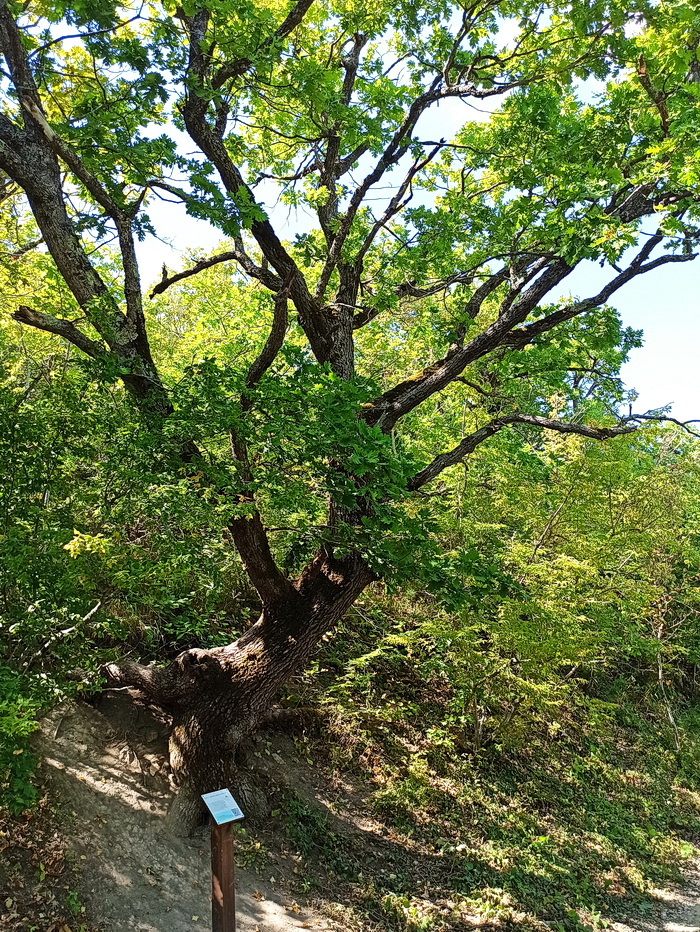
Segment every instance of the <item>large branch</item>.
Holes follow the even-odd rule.
[[[211,257],[197,261],[194,266],[171,276],[164,274],[163,278],[151,291],[151,299],[163,293],[170,287],[178,282],[195,275],[218,264],[229,261],[236,261],[247,274],[258,280],[269,289],[278,292],[282,286],[282,281],[280,277],[270,270],[255,264],[242,247],[242,241],[240,246],[233,250],[226,251]]]
[[[244,489],[241,497],[251,502],[255,509],[251,517],[236,519],[231,522],[230,529],[235,544],[244,566],[264,605],[291,599],[294,594],[293,586],[277,566],[271,551],[268,538],[251,489],[253,474],[246,444],[243,438],[232,428],[230,432],[231,448],[234,459],[238,462]],[[246,390],[254,387],[273,363],[283,343],[288,321],[287,307],[288,282],[275,297],[273,320],[265,345],[248,370],[245,381]],[[241,396],[241,406],[244,413],[252,408],[252,399],[246,391]]]
[[[296,594],[292,584],[278,567],[271,552],[267,535],[259,514],[256,509],[250,517],[235,519],[230,524],[230,530],[236,547],[248,576],[259,595],[264,606],[292,601]]]
[[[434,393],[442,390],[469,365],[501,346],[520,349],[537,336],[568,320],[601,306],[619,289],[633,279],[668,263],[693,261],[695,254],[671,254],[646,262],[653,249],[664,239],[660,233],[656,233],[645,244],[625,270],[621,271],[596,294],[553,313],[540,320],[521,328],[516,329],[551,290],[570,274],[574,267],[561,259],[554,260],[514,302],[510,303],[507,296],[501,306],[502,312],[494,323],[463,347],[451,348],[447,355],[411,378],[390,389],[376,399],[363,415],[370,423],[380,424],[385,431],[391,429],[399,419],[414,409]]]
[[[252,505],[251,514],[247,517],[235,518],[229,522],[229,530],[244,567],[264,606],[269,606],[280,602],[289,601],[294,595],[293,586],[277,565],[272,554],[267,534],[252,494],[246,488],[252,481],[252,473],[246,445],[232,428],[230,435],[232,454],[238,462],[245,489],[240,497],[241,502],[246,501]],[[244,409],[250,405],[245,395],[242,400]]]
[[[89,261],[67,213],[64,201],[59,167],[56,155],[46,136],[42,123],[46,123],[31,69],[28,64],[18,28],[5,2],[0,2],[0,48],[7,64],[17,94],[23,105],[21,111],[24,121],[24,132],[6,114],[0,114],[0,168],[24,190],[48,248],[61,274],[81,307],[87,310],[95,299],[109,299],[107,286]],[[124,319],[117,308],[113,307],[115,327],[100,333],[109,344]]]
[[[436,478],[443,470],[460,462],[469,455],[483,442],[507,426],[522,423],[561,433],[571,433],[598,440],[604,440],[617,436],[633,432],[638,429],[636,425],[629,423],[630,418],[626,418],[617,427],[599,428],[542,417],[523,414],[512,414],[496,418],[483,427],[464,438],[455,448],[439,455],[425,468],[408,480],[407,486],[410,491],[415,491]]]
[[[662,238],[658,236],[652,238],[640,252],[631,265],[603,288],[597,295],[571,304],[552,313],[537,321],[515,330],[504,341],[503,345],[511,349],[519,350],[532,342],[536,337],[549,331],[560,324],[602,305],[621,287],[638,275],[646,273],[667,264],[693,261],[698,254],[669,254],[645,263],[640,262],[640,258],[643,254],[648,255],[655,244]]]
[[[32,99],[20,95],[21,104],[39,128],[48,144],[56,154],[79,180],[96,201],[111,218],[116,219],[123,216],[123,212],[94,174],[88,170],[75,150],[59,137],[49,124],[40,106]]]
[[[105,341],[111,346],[117,343],[126,320],[111,296],[105,283],[91,263],[68,215],[63,195],[59,167],[54,152],[33,141],[27,134],[22,134],[5,118],[0,118],[0,168],[17,182],[26,194],[43,238],[59,271],[76,300]]]
[[[86,167],[76,152],[63,140],[59,137],[48,123],[27,54],[23,47],[18,26],[7,5],[4,1],[0,3],[0,42],[22,110],[27,133],[36,139],[37,135],[42,136],[55,153],[60,157],[95,199],[112,218],[116,219],[122,212],[101,183]]]
[[[257,203],[251,189],[246,183],[239,168],[233,161],[223,141],[207,120],[207,100],[192,87],[181,110],[188,133],[215,167],[226,190],[236,204],[240,205],[251,216],[250,229],[264,256],[283,281],[290,279],[289,292],[299,315],[299,321],[308,338],[314,353],[319,361],[327,361],[330,349],[330,334],[328,321],[320,305],[310,293],[306,280],[293,259],[280,240],[261,206]],[[191,83],[206,87],[210,80],[210,64],[203,50],[209,22],[209,12],[203,9],[187,22],[190,33],[188,75]]]
[[[88,170],[75,150],[62,140],[49,125],[41,109],[33,99],[20,96],[22,104],[42,131],[47,142],[56,155],[62,160],[95,200],[115,223],[123,262],[124,284],[124,293],[127,310],[127,320],[137,332],[141,344],[139,350],[140,354],[147,356],[152,367],[145,330],[145,319],[143,311],[141,282],[132,229],[132,218],[130,213],[119,206],[93,173]]]
[[[562,259],[554,259],[532,284],[520,294],[519,298],[487,328],[465,346],[458,345],[451,347],[446,356],[432,364],[421,372],[390,389],[377,398],[365,411],[363,416],[369,423],[381,425],[383,430],[389,431],[399,419],[419,405],[434,393],[442,390],[461,373],[467,365],[486,355],[500,345],[515,325],[522,322],[545,295],[571,272],[574,266],[570,265]],[[504,280],[504,273],[502,269],[489,278],[475,294],[482,302],[494,288]],[[478,307],[471,307],[471,313],[478,313]]]
[[[270,332],[263,348],[250,367],[245,380],[246,388],[250,389],[258,382],[273,363],[283,344],[288,322],[288,312],[287,308],[288,294],[288,286],[285,286],[275,297],[273,320]]]
[[[58,335],[67,340],[92,358],[96,358],[108,354],[108,349],[103,343],[90,339],[77,328],[73,322],[36,311],[24,305],[20,305],[12,315],[14,320],[41,330]]]
[[[6,116],[0,120],[0,167],[16,180],[25,191],[44,240],[61,274],[90,322],[112,350],[128,360],[132,371],[123,379],[137,397],[144,398],[157,390],[160,408],[165,409],[164,392],[152,359],[146,334],[139,274],[132,232],[131,216],[117,205],[99,181],[85,166],[77,153],[58,136],[47,122],[42,103],[21,39],[20,31],[5,2],[0,2],[0,46],[19,100],[25,128],[22,134]],[[66,207],[58,158],[62,160],[116,225],[123,261],[126,314],[122,312],[106,284],[89,259]],[[39,317],[25,314],[25,322],[37,327]]]

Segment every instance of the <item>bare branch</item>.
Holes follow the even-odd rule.
[[[700,437],[700,433],[688,425],[700,423],[700,419],[692,419],[683,421],[667,415],[643,414],[630,414],[625,420],[630,422],[639,421],[653,422],[662,423],[667,422],[672,423],[680,427],[685,431],[695,437]]]
[[[396,288],[396,294],[400,297],[409,297],[415,299],[420,299],[440,293],[455,284],[468,284],[473,278],[475,273],[475,269],[469,269],[469,270],[457,272],[447,278],[422,287],[418,287],[415,282],[409,281],[403,283]]]
[[[439,455],[426,467],[407,481],[407,488],[411,491],[415,491],[432,480],[445,469],[459,462],[474,451],[477,446],[500,431],[506,424],[503,419],[496,419],[463,439],[457,447],[450,451]]]
[[[356,215],[369,189],[380,180],[388,169],[399,161],[408,150],[411,142],[411,134],[421,114],[434,102],[440,99],[441,92],[437,90],[441,78],[437,77],[430,90],[416,98],[370,173],[364,179],[356,189],[353,194],[329,250],[327,258],[315,291],[315,298],[322,300],[334,270],[341,255],[342,248],[349,234]]]
[[[282,281],[275,273],[270,270],[255,264],[245,251],[242,240],[238,240],[236,249],[227,251],[205,259],[199,260],[191,268],[167,277],[166,273],[161,282],[154,287],[150,294],[151,299],[163,293],[170,287],[180,281],[198,274],[203,271],[218,264],[229,261],[236,261],[247,274],[255,278],[271,290],[278,291],[282,288]]]
[[[139,9],[139,12],[129,19],[118,22],[106,28],[93,30],[88,30],[83,33],[78,33],[63,35],[57,37],[43,44],[32,51],[28,58],[39,56],[55,45],[60,43],[69,42],[73,40],[80,39],[93,38],[101,35],[114,34],[119,30],[133,23],[142,19],[143,4]]]
[[[672,263],[692,261],[696,258],[696,254],[668,254],[646,263],[641,260],[643,256],[648,256],[656,243],[652,243],[652,240],[660,241],[660,237],[652,237],[634,259],[630,266],[609,283],[596,295],[570,305],[548,315],[540,320],[513,331],[502,343],[510,349],[521,349],[537,337],[549,331],[558,325],[604,304],[616,291],[633,278],[664,265]]]
[[[20,305],[12,316],[15,321],[48,332],[61,336],[90,356],[94,358],[106,355],[108,351],[106,346],[100,342],[92,340],[80,331],[73,322],[36,311],[24,305]]]
[[[5,253],[15,262],[23,256],[37,248],[45,242],[42,236],[36,239],[23,244],[10,253]]]
[[[395,289],[395,294],[400,298],[409,298],[417,300],[437,294],[456,284],[468,284],[475,278],[477,270],[483,263],[479,263],[479,266],[455,273],[446,279],[421,287],[410,281],[404,282]],[[489,276],[483,286],[477,289],[473,297],[468,301],[463,310],[463,315],[472,318],[476,317],[481,304],[487,295],[497,287],[507,277],[505,270]],[[358,305],[358,311],[353,318],[353,329],[358,330],[375,319],[381,313],[380,309]]]
[[[198,260],[195,265],[181,272],[168,276],[166,266],[163,267],[163,276],[160,282],[151,290],[150,295],[152,299],[163,293],[169,288],[180,281],[196,275],[205,270],[223,262],[235,260],[237,254],[233,251],[227,251],[205,259]]]
[[[452,450],[439,455],[426,467],[408,481],[408,490],[414,491],[431,481],[445,469],[456,464],[472,453],[482,443],[505,427],[513,424],[522,423],[562,433],[571,433],[598,440],[605,440],[615,436],[631,433],[638,429],[636,425],[630,425],[627,417],[618,426],[606,428],[595,428],[584,425],[547,418],[522,414],[511,414],[497,418],[466,437]]]
[[[420,171],[427,166],[444,146],[442,141],[432,148],[427,155],[414,161],[382,215],[373,225],[361,246],[355,258],[355,264],[359,267],[378,233],[390,220],[406,206],[412,195],[404,200],[405,195],[411,187],[412,181]]]

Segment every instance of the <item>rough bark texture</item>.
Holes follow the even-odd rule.
[[[170,741],[171,761],[181,787],[172,818],[174,823],[192,829],[201,815],[200,793],[235,784],[234,754],[241,740],[252,733],[268,711],[283,684],[310,661],[323,634],[331,629],[374,577],[367,565],[358,556],[336,561],[327,555],[319,555],[285,597],[264,608],[260,618],[234,643],[217,649],[185,651],[165,668],[145,667],[137,664],[111,665],[106,672],[111,685],[137,687],[151,700],[170,711],[174,719]]]

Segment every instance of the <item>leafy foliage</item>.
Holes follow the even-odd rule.
[[[0,5],[0,38],[7,74],[0,125],[2,188],[0,286],[13,318],[0,325],[0,709],[2,801],[18,811],[31,802],[29,738],[35,715],[56,696],[99,681],[99,665],[122,654],[166,661],[185,648],[228,645],[300,593],[309,592],[305,663],[320,640],[327,646],[309,678],[288,687],[287,702],[301,702],[306,690],[346,724],[346,765],[374,756],[372,805],[398,832],[424,834],[432,856],[448,867],[450,895],[497,914],[516,902],[570,929],[595,913],[607,880],[629,893],[683,854],[661,786],[677,777],[690,792],[697,751],[682,719],[692,720],[700,630],[698,448],[694,437],[633,415],[619,369],[643,338],[609,304],[619,287],[661,265],[694,259],[700,204],[698,14],[691,2],[503,2],[469,6],[448,2],[155,2],[147,5],[33,0],[28,6]],[[154,205],[164,195],[222,232],[222,255],[190,255],[191,266],[142,295],[135,244],[154,232]],[[372,900],[391,928],[432,928],[404,877]],[[304,855],[334,851],[327,822],[294,799],[289,833]],[[606,268],[607,283],[596,295],[562,297],[566,278],[588,261]],[[332,618],[319,611],[329,590],[353,583]],[[304,220],[282,237],[275,200]],[[377,581],[335,633],[335,621],[372,576]],[[433,110],[442,104],[460,111],[435,137]],[[493,102],[487,119],[462,104]],[[272,626],[294,623],[278,610]]]

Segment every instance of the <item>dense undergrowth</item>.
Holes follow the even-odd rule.
[[[483,617],[477,627],[444,612],[424,596],[389,596],[381,586],[367,595],[326,643],[313,670],[294,681],[283,699],[286,705],[317,708],[329,726],[305,744],[305,755],[331,780],[341,774],[357,787],[359,812],[376,823],[388,846],[381,855],[365,850],[346,824],[312,799],[292,795],[277,803],[278,822],[287,826],[289,841],[307,863],[305,890],[342,904],[342,919],[361,928],[400,930],[461,929],[467,915],[525,927],[570,930],[605,928],[608,917],[647,907],[649,889],[676,878],[700,834],[700,734],[690,668],[671,671],[665,693],[660,692],[653,667],[629,656],[620,669],[561,666],[558,681],[552,668],[524,668],[515,654],[508,654]],[[76,682],[74,661],[90,655],[92,666],[126,649],[149,657],[155,625],[150,615],[138,629],[133,620],[85,621],[80,615],[51,643],[51,622],[36,620],[33,638],[23,629],[24,650],[2,666],[2,803],[17,815],[34,801],[30,736],[38,714],[61,696],[74,695],[100,678],[86,669]],[[170,649],[188,643],[187,617]],[[169,624],[160,634],[162,644],[172,637]]]
[[[529,928],[569,930],[605,928],[613,918],[651,909],[650,889],[680,878],[683,865],[697,853],[700,825],[698,706],[691,698],[679,703],[675,734],[644,683],[643,670],[627,677],[568,678],[566,691],[545,708],[523,702],[515,715],[496,701],[485,707],[480,747],[473,748],[473,727],[447,726],[452,689],[447,681],[424,676],[416,657],[393,645],[388,658],[375,650],[361,665],[368,675],[359,687],[356,669],[373,610],[386,612],[387,600],[370,598],[343,626],[315,676],[306,678],[290,701],[320,701],[325,708],[331,728],[306,745],[315,762],[321,760],[328,774],[350,775],[358,788],[360,811],[377,822],[388,845],[381,857],[363,851],[362,842],[330,813],[298,799],[290,800],[290,840],[314,867],[304,875],[320,877],[319,889],[336,890],[360,871],[360,883],[347,892],[347,913],[361,929],[367,922],[391,930],[463,929],[467,914]]]

